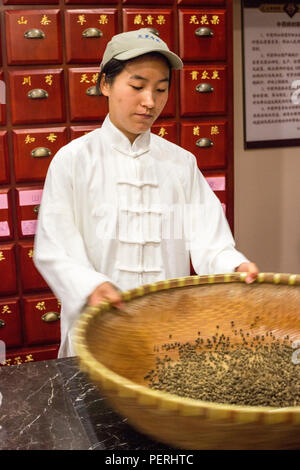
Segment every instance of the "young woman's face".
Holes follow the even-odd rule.
[[[109,98],[109,113],[112,123],[127,136],[129,140],[133,143],[136,137],[150,128],[162,111],[168,99],[169,75],[169,67],[163,58],[147,56],[145,56],[128,63],[123,70],[115,79],[112,85],[106,83],[102,79],[101,88],[102,94]]]

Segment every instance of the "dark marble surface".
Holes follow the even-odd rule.
[[[170,450],[162,444],[155,442],[134,430],[125,419],[113,411],[94,385],[90,383],[86,375],[78,370],[76,358],[61,359],[29,363],[0,368],[0,450],[131,450]]]

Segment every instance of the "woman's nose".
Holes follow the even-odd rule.
[[[142,100],[141,104],[149,108],[153,108],[155,103],[155,101],[154,96],[152,92],[148,90],[144,90],[146,91],[143,94]]]

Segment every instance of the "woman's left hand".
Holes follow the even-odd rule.
[[[244,262],[235,269],[236,272],[247,272],[247,276],[246,277],[245,282],[249,284],[255,281],[258,275],[259,271],[259,270],[255,263],[251,262]]]

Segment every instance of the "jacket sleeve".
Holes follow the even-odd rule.
[[[190,203],[187,208],[185,219],[185,228],[186,238],[188,242],[192,262],[195,272],[200,275],[205,274],[219,274],[233,272],[241,263],[250,261],[243,254],[236,250],[235,243],[221,204],[219,200],[212,190],[204,177],[197,167],[195,158],[193,156],[192,161],[192,182],[190,188]]]
[[[62,303],[63,311],[67,312],[69,325],[73,322],[86,302],[89,295],[98,285],[106,281],[112,282],[106,276],[96,271],[87,256],[83,240],[74,220],[73,195],[73,189],[71,173],[71,169],[58,152],[50,164],[44,186],[41,205],[40,206],[34,246],[34,263],[37,268],[57,297]]]

